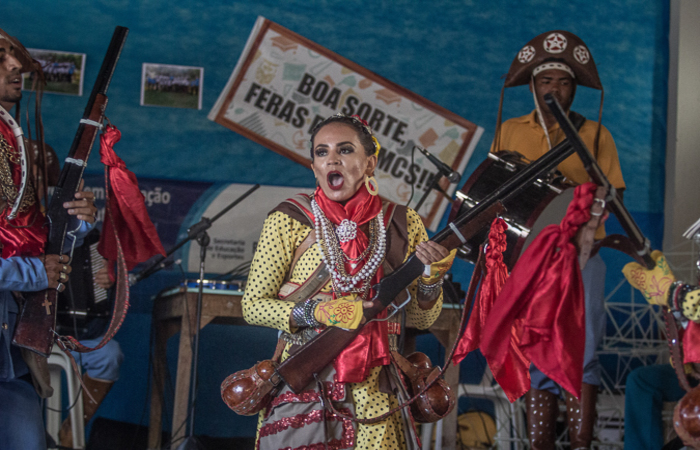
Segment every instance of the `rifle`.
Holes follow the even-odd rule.
[[[434,235],[431,240],[439,243],[449,250],[456,248],[466,243],[468,239],[490,223],[503,209],[502,202],[535,181],[544,174],[549,172],[574,152],[573,146],[566,140],[529,165],[472,208],[462,214],[445,228]],[[287,384],[293,392],[300,393],[314,378],[314,374],[320,373],[357,335],[362,327],[350,331],[330,326],[312,339],[297,352],[288,358],[277,367],[276,372],[283,382]],[[364,310],[365,319],[370,320],[387,307],[396,297],[403,290],[422,274],[424,266],[414,253],[403,264],[373,287],[376,293],[373,299],[374,306]]]
[[[102,128],[107,102],[106,93],[128,33],[128,28],[117,26],[114,32],[93,88],[73,142],[47,210],[46,218],[49,228],[45,254],[62,254],[66,235],[71,236],[75,240],[74,233],[80,228],[80,221],[66,211],[62,203],[74,200],[77,191],[93,145],[98,132]],[[13,338],[13,344],[33,351],[45,357],[49,357],[55,336],[57,292],[54,288],[28,294]]]
[[[611,184],[582,140],[559,103],[552,94],[545,94],[544,99],[566,136],[566,140],[571,144],[581,160],[592,181],[599,186],[604,187],[608,194],[605,199],[606,205],[610,210],[617,217],[627,236],[615,236],[613,240],[616,249],[623,251],[651,270],[656,264],[651,256],[650,241],[643,234],[629,212],[624,205],[615,188]]]

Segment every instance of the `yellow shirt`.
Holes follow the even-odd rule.
[[[494,148],[496,139],[492,145],[491,152],[495,153],[501,150],[516,151],[532,162],[550,150],[545,133],[536,118],[536,110],[529,114],[508,120],[502,124],[499,148]],[[614,187],[622,191],[625,187],[615,143],[609,131],[602,125],[600,132],[600,138],[597,152],[594,156],[603,173]],[[591,180],[577,154],[573,154],[556,167],[569,181],[577,186]],[[580,137],[591,153],[595,152],[595,139],[598,128],[598,122],[586,120],[579,132]],[[548,130],[552,145],[557,145],[566,138],[558,123]],[[596,233],[596,239],[600,239],[606,235],[602,226]]]

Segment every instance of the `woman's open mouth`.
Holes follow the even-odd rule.
[[[338,171],[334,171],[327,174],[327,179],[328,185],[331,190],[340,190],[343,186],[344,182],[344,178],[342,174]]]

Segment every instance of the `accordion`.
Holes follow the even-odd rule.
[[[74,249],[73,256],[71,263],[72,270],[69,276],[69,280],[63,292],[59,293],[57,311],[57,331],[61,334],[73,335],[79,338],[90,329],[90,322],[94,322],[94,319],[103,319],[99,322],[107,321],[110,317],[112,304],[109,291],[102,288],[95,283],[94,274],[104,267],[104,259],[98,252],[99,232],[94,230],[86,236],[82,246]]]

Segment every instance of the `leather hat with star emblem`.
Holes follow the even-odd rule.
[[[593,58],[586,44],[578,37],[570,32],[562,30],[556,30],[543,33],[530,40],[516,55],[505,77],[505,81],[501,90],[494,141],[494,147],[499,149],[505,88],[531,84],[534,80],[534,76],[541,71],[552,69],[563,70],[573,75],[576,86],[580,85],[600,90],[601,94],[598,115],[598,126],[593,153],[597,154],[600,134],[604,97],[604,90]],[[537,98],[535,97],[535,106],[538,112],[541,106],[537,104]],[[574,89],[572,96],[576,93]]]
[[[527,43],[518,53],[512,63],[506,76],[505,87],[511,87],[529,84],[534,69],[547,62],[562,62],[574,71],[576,84],[600,90],[602,87],[595,63],[589,49],[581,39],[572,33],[561,30],[556,30],[540,34]]]

